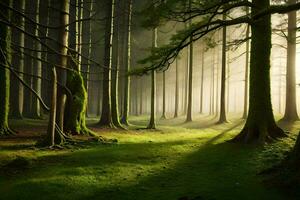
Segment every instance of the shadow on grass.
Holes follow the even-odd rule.
[[[71,152],[61,155],[47,155],[40,157],[34,165],[29,175],[15,177],[8,182],[0,178],[0,185],[1,199],[39,199],[42,195],[44,200],[74,199],[133,200],[162,200],[193,199],[218,200],[249,199],[279,200],[284,199],[278,191],[264,188],[256,174],[257,156],[262,148],[225,143],[213,144],[216,140],[221,139],[230,131],[241,124],[235,124],[227,130],[212,138],[200,138],[192,141],[192,139],[150,143],[130,143],[111,146],[101,146],[81,151]]]

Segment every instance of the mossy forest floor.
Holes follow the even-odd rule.
[[[16,199],[21,200],[141,200],[172,200],[183,199],[206,200],[279,200],[300,199],[296,191],[281,189],[272,186],[264,181],[265,177],[258,175],[259,172],[279,162],[295,143],[296,134],[300,128],[300,122],[293,124],[281,124],[285,130],[290,131],[289,137],[264,147],[240,145],[225,142],[238,133],[244,122],[237,119],[223,125],[215,125],[215,118],[207,116],[197,116],[192,123],[184,124],[184,118],[163,120],[158,122],[158,130],[150,131],[140,128],[147,124],[147,117],[132,117],[130,121],[133,125],[129,131],[116,131],[93,128],[97,120],[90,120],[89,123],[92,130],[107,138],[114,138],[118,139],[118,144],[92,144],[59,150],[41,149],[35,148],[34,144],[45,132],[46,121],[33,120],[11,121],[12,128],[20,133],[12,138],[0,138],[0,200],[6,200]],[[23,160],[19,166],[10,164],[16,158]]]

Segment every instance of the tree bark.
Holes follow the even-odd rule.
[[[42,47],[40,42],[35,41],[34,44],[34,49],[38,52],[35,52],[35,57],[38,58],[34,60],[32,74],[36,76],[41,77],[42,75],[42,63],[40,59],[41,59],[41,53]],[[40,103],[36,96],[33,95],[32,98],[32,104],[31,117],[37,119],[41,117],[41,108]],[[40,97],[41,95],[41,79],[39,78],[33,77],[32,79],[32,83],[33,89]],[[40,0],[37,0],[36,3],[35,19],[36,22],[39,23],[39,16],[40,4]],[[35,27],[35,36],[38,37],[40,36],[39,29],[39,25],[36,24]]]
[[[275,138],[285,136],[284,132],[276,124],[273,113],[272,108],[270,89],[270,62],[271,40],[271,16],[266,16],[253,22],[251,27],[252,29],[251,54],[250,61],[250,85],[249,114],[245,125],[241,133],[236,136],[233,141],[245,143],[263,143],[268,142]],[[252,16],[270,6],[269,0],[253,0]]]
[[[114,7],[115,1],[113,0],[107,0],[106,17],[105,33],[104,60],[103,78],[102,87],[102,111],[100,120],[98,124],[103,127],[107,127],[111,128],[113,127],[111,115],[111,84],[110,80],[111,76],[112,58],[112,48],[113,30],[114,16],[115,18],[114,11]]]
[[[227,33],[227,28],[225,27],[223,27],[222,32],[222,62],[221,79],[221,88],[220,105],[220,114],[218,122],[218,124],[227,122],[226,115],[225,106],[226,82],[226,47],[227,39],[226,41]],[[223,14],[223,20],[226,20],[226,14]]]
[[[9,70],[3,67],[0,67],[0,122],[0,136],[13,134],[12,133],[9,128],[8,122],[9,108],[10,84],[10,74]],[[0,41],[0,46],[1,50],[0,57],[0,63],[1,63],[7,67],[9,67],[8,62],[11,62],[10,53],[11,32],[10,28],[2,23],[0,23],[0,36],[3,40]],[[9,19],[10,19],[11,12],[6,8],[2,8],[2,14],[1,17],[0,15],[1,20],[7,21],[5,20],[8,20],[2,17],[2,16],[3,15]],[[8,6],[12,6],[12,1],[10,0],[3,0],[3,2],[2,3]]]
[[[153,70],[151,72],[151,107],[150,120],[147,128],[150,129],[155,129],[156,127],[156,72],[157,71]],[[152,32],[152,47],[155,48],[157,47],[157,28],[154,28]]]

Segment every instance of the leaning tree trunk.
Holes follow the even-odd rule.
[[[16,95],[13,98],[11,95],[11,103],[10,107],[11,111],[11,117],[17,119],[21,119],[22,117],[23,106],[24,94],[24,89],[22,83],[17,80],[15,76],[11,76],[11,92]],[[24,47],[25,37],[24,33],[21,32],[15,28],[12,29],[13,33],[12,38],[17,45],[18,43],[19,47],[14,48],[17,52],[18,53],[14,55],[13,66],[15,66],[16,70],[22,73],[24,70],[24,49],[21,47]],[[17,26],[22,28],[23,30],[25,25],[25,21],[24,17],[18,15],[18,14],[14,13],[13,18]],[[15,0],[13,5],[14,9],[19,10],[17,11],[23,12],[25,9],[25,0]],[[23,74],[19,74],[19,77],[23,79]]]
[[[8,122],[9,108],[10,84],[10,76],[9,69],[6,69],[9,67],[8,62],[10,62],[10,42],[11,32],[10,28],[2,23],[0,23],[0,36],[3,40],[0,41],[0,62],[2,66],[0,68],[0,123],[0,136],[4,135],[8,135],[12,134],[12,133],[9,128]],[[2,8],[2,13],[5,17],[0,16],[0,19],[6,21],[6,19],[7,15],[10,20],[10,16],[11,12],[6,8]],[[12,6],[11,1],[12,0],[3,0],[3,4],[7,6]]]
[[[282,129],[277,126],[273,115],[270,90],[270,62],[271,40],[271,16],[266,16],[253,22],[251,26],[252,30],[251,52],[250,63],[250,88],[249,111],[246,123],[242,131],[232,140],[234,141],[246,143],[262,143],[270,141],[275,138],[284,136],[285,135]],[[253,0],[252,16],[266,9],[270,6],[269,0]]]
[[[222,123],[227,122],[226,115],[225,106],[226,82],[226,42],[227,32],[226,27],[223,27],[222,34],[222,63],[221,80],[221,88],[220,105],[220,114],[219,118],[218,123]],[[226,20],[226,14],[223,14],[223,20]]]
[[[126,58],[125,68],[124,73],[126,74],[124,78],[124,97],[122,117],[121,122],[125,125],[129,125],[128,120],[129,107],[130,95],[130,77],[126,75],[129,71],[131,59],[131,30],[132,10],[132,0],[128,0],[128,7],[126,24],[127,26],[126,36],[127,47],[125,51],[127,53]]]
[[[151,72],[151,107],[150,120],[147,128],[150,129],[155,129],[156,127],[156,72],[157,71],[153,70]],[[157,47],[157,28],[156,28],[153,30],[152,47],[155,48]]]
[[[297,21],[297,13],[298,12],[294,11],[288,14],[288,26],[287,47],[287,58],[286,79],[286,101],[285,112],[284,116],[282,120],[287,121],[294,121],[299,120],[298,113],[297,115],[296,93],[296,43]],[[297,0],[289,0],[287,4],[295,4]]]
[[[113,127],[111,115],[111,84],[110,79],[111,75],[112,59],[111,53],[112,55],[112,47],[114,15],[114,7],[115,1],[113,0],[107,0],[106,17],[105,33],[104,60],[103,76],[102,89],[102,110],[101,117],[99,123],[100,126],[105,127]]]

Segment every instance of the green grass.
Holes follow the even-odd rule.
[[[13,170],[1,168],[0,183],[0,199],[7,200],[13,199],[32,200],[60,200],[108,199],[119,200],[176,200],[185,196],[190,198],[223,200],[248,199],[266,200],[270,199],[274,200],[293,199],[282,191],[265,185],[261,176],[256,174],[262,170],[269,167],[281,160],[294,144],[295,133],[291,133],[290,137],[272,144],[261,147],[239,145],[225,142],[238,133],[243,124],[242,120],[234,120],[230,123],[222,125],[214,125],[214,119],[206,116],[198,116],[194,122],[187,124],[183,124],[184,118],[173,120],[164,120],[159,122],[157,131],[134,130],[145,125],[148,117],[142,117],[133,117],[130,122],[135,125],[128,131],[106,131],[94,129],[98,133],[109,138],[117,138],[120,143],[112,145],[91,145],[85,148],[58,150],[39,150],[32,147],[38,135],[44,132],[44,121],[33,121],[29,120],[12,122],[15,130],[34,131],[33,137],[24,137],[0,140],[0,161],[2,166],[19,156],[29,159],[31,163],[29,168]],[[300,122],[292,125],[283,124],[284,128],[294,132],[300,127]]]

